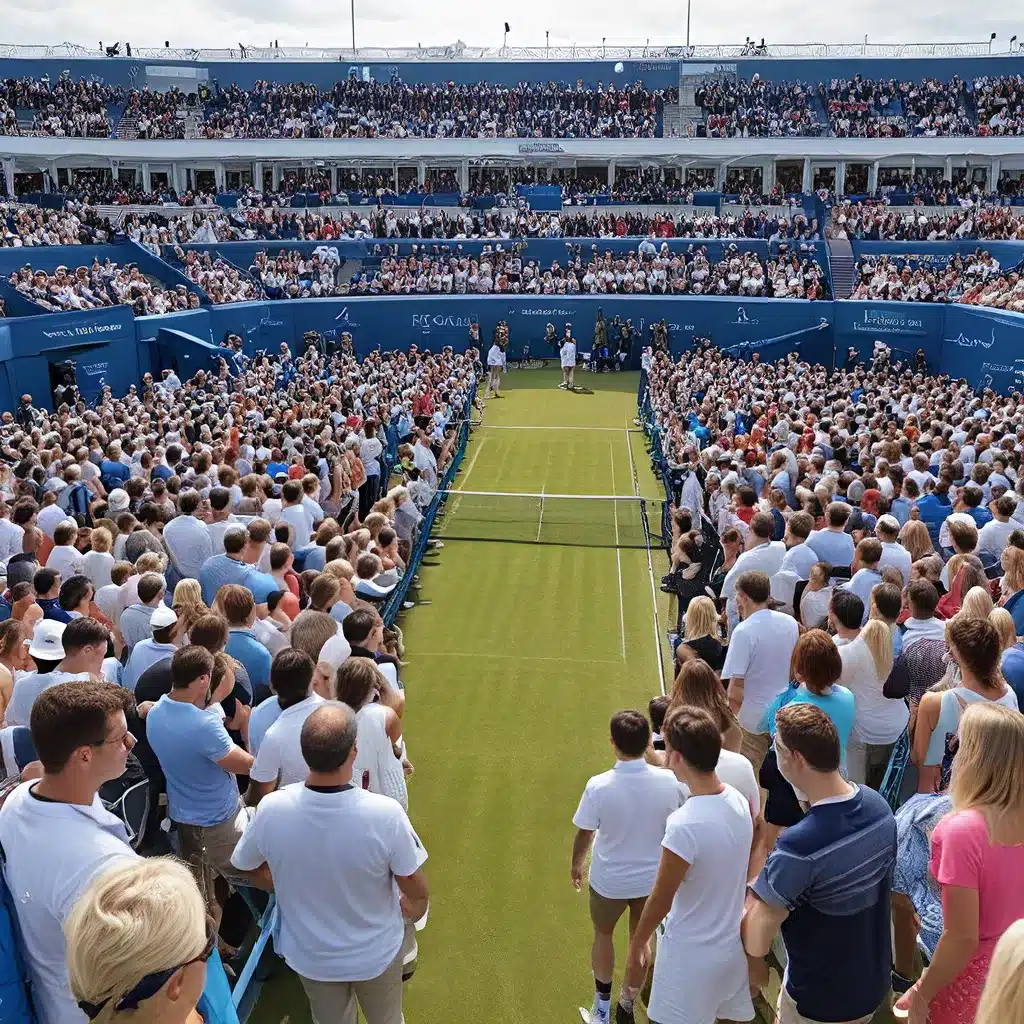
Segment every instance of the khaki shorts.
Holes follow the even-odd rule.
[[[215,902],[214,891],[214,880],[218,874],[230,881],[245,884],[249,884],[231,864],[231,857],[254,809],[245,806],[240,799],[235,813],[223,822],[210,826],[199,826],[175,822],[181,846],[181,856],[191,869],[209,907]]]
[[[331,982],[317,981],[300,976],[300,980],[309,1000],[312,1018],[315,1024],[357,1024],[357,1002],[368,1024],[403,1024],[402,999],[403,963],[409,953],[415,946],[415,930],[407,921],[401,950],[384,972],[376,978],[363,981],[348,982],[342,981]]]
[[[771,745],[771,736],[767,733],[751,733],[744,729],[742,733],[742,740],[740,753],[750,761],[754,769],[755,779],[759,774],[761,765]]]
[[[592,886],[589,889],[589,905],[592,922],[596,931],[605,934],[612,934],[619,920],[628,908],[637,916],[641,913],[646,902],[647,896],[628,899],[617,899],[605,897],[596,892]]]
[[[780,992],[777,1007],[777,1015],[776,1024],[819,1024],[821,1023],[800,1014],[794,1001],[783,986]],[[839,1023],[840,1024],[870,1024],[874,1016],[873,1012],[867,1015]]]

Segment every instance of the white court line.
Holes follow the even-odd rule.
[[[614,427],[554,425],[550,426],[528,425],[512,425],[482,424],[480,428],[490,430],[528,430],[539,431],[568,430],[576,432],[618,432],[621,428]],[[627,432],[642,433],[640,428],[627,429]]]
[[[626,661],[626,649],[624,615],[624,606],[619,527],[617,511],[617,503],[613,503],[613,511],[615,527],[615,537],[620,621],[620,645],[622,661]],[[610,450],[612,485],[612,490],[615,491],[614,443],[611,443]]]
[[[520,661],[529,661],[584,664],[619,665],[619,660],[585,659],[570,657],[553,657],[499,654],[491,652],[472,653],[468,652],[429,652],[417,651],[409,657],[413,661],[421,657],[490,659]]]
[[[543,523],[544,507],[544,491],[542,487],[540,498],[540,514],[536,542],[540,541]]]

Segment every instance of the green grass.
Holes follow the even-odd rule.
[[[405,729],[415,776],[409,781],[411,817],[429,853],[430,920],[420,939],[419,968],[404,997],[407,1020],[465,1024],[579,1020],[576,1008],[591,1001],[590,928],[586,899],[569,884],[571,820],[587,777],[612,765],[606,727],[611,713],[624,707],[643,708],[659,688],[650,578],[645,550],[614,547],[615,530],[631,537],[636,526],[626,509],[545,502],[547,525],[540,521],[538,502],[488,498],[496,528],[485,528],[486,508],[455,497],[438,529],[446,547],[423,568],[421,597],[432,602],[403,616],[409,666],[404,670],[409,702]],[[557,390],[558,370],[510,372],[504,399],[488,401],[482,426],[472,436],[457,489],[481,491],[633,495],[633,459],[642,496],[661,497],[639,434],[634,428],[637,375],[580,375],[593,394],[568,394]],[[253,1022],[303,1024],[310,1019],[300,987],[286,977],[265,984]],[[654,552],[655,582],[667,568],[663,553]],[[666,609],[659,591],[663,630]],[[469,531],[477,540],[454,539]],[[574,536],[585,543],[561,544]]]

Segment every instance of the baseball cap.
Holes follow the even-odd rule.
[[[153,630],[162,629],[175,624],[178,620],[176,612],[171,608],[164,604],[159,604],[154,611],[150,620],[150,625]]]
[[[108,505],[110,510],[114,512],[122,512],[128,509],[130,500],[127,492],[120,488],[115,488],[108,494]]]
[[[899,532],[900,526],[898,519],[894,516],[889,514],[885,514],[878,518],[876,525],[880,526],[889,531]]]
[[[29,646],[29,655],[42,660],[53,661],[63,660],[65,653],[62,644],[62,636],[66,627],[64,623],[46,619],[42,619],[36,624]]]

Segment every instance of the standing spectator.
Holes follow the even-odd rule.
[[[839,772],[841,744],[834,724],[822,709],[802,702],[779,710],[775,743],[779,770],[808,809],[803,819],[783,832],[754,885],[743,923],[743,942],[749,957],[765,957],[780,926],[787,956],[787,971],[778,1006],[778,1024],[803,1024],[807,1021],[831,1021],[846,1024],[867,1024],[889,992],[892,968],[890,893],[896,854],[896,825],[886,801],[874,791],[845,782]],[[821,952],[829,949],[830,969],[821,970]]]
[[[167,586],[162,575],[152,572],[147,572],[138,580],[138,602],[124,608],[118,621],[118,627],[126,647],[130,651],[139,642],[152,636],[151,620],[157,607],[162,605]]]
[[[398,802],[353,786],[352,771],[355,756],[356,724],[354,712],[343,704],[331,703],[316,709],[305,721],[300,736],[302,754],[310,769],[305,783],[288,786],[264,798],[234,852],[232,864],[255,882],[276,891],[281,927],[275,947],[300,978],[309,1000],[313,1018],[319,1021],[351,1021],[357,1001],[368,1024],[395,1024],[401,1020],[403,951],[414,943],[412,926],[427,910],[428,886],[422,867],[427,855]]]
[[[1021,987],[1024,975],[1024,920],[1020,920],[1010,926],[996,945],[989,971],[978,1007],[976,1024],[1020,1024],[1024,1018],[1024,992]]]
[[[881,544],[882,551],[877,566],[879,572],[889,566],[893,566],[899,570],[903,578],[904,588],[910,583],[912,558],[910,554],[898,541],[900,527],[898,519],[891,515],[881,515],[877,521],[875,533]]]
[[[135,859],[123,821],[106,810],[98,795],[99,787],[123,775],[134,740],[127,729],[126,714],[134,704],[130,693],[112,684],[85,681],[58,685],[44,691],[34,705],[31,724],[32,741],[44,773],[38,782],[26,782],[10,793],[0,810],[0,843],[5,853],[5,878],[10,891],[20,896],[12,902],[21,934],[22,948],[32,980],[33,999],[41,1021],[82,1024],[86,1021],[69,988],[63,926],[78,898],[94,878],[126,859]]]
[[[198,491],[191,489],[181,493],[178,500],[179,514],[167,523],[163,532],[163,542],[169,557],[168,574],[173,586],[183,578],[198,578],[203,565],[213,554],[211,537],[206,525],[199,517],[202,505],[202,498]]]
[[[623,982],[624,1010],[644,980],[646,948],[658,924],[666,922],[659,942],[647,1018],[660,1024],[753,1020],[754,1012],[750,996],[747,963],[739,933],[753,832],[751,810],[741,793],[722,783],[715,771],[720,755],[720,732],[710,714],[702,709],[683,707],[670,712],[663,726],[668,766],[690,794],[685,803],[667,818],[656,880],[631,940]]]
[[[959,733],[959,745],[950,791],[953,810],[936,825],[931,838],[930,874],[942,889],[943,925],[935,955],[916,984],[897,1001],[897,1008],[909,1011],[911,1020],[927,1020],[932,1024],[972,1024],[997,940],[1010,925],[1024,917],[1024,894],[1018,882],[1024,869],[1024,719],[1017,711],[995,705],[975,705],[964,710]]]
[[[736,582],[736,603],[742,620],[735,630],[728,647],[722,673],[723,680],[728,680],[728,702],[743,731],[741,753],[750,760],[756,775],[772,740],[763,721],[770,703],[789,686],[789,669],[792,653],[799,635],[799,627],[792,617],[769,609],[770,593],[769,577],[762,571],[744,572]]]
[[[721,597],[726,600],[730,629],[734,629],[739,617],[737,583],[742,574],[754,571],[760,572],[769,579],[779,572],[786,554],[786,547],[783,541],[773,541],[775,525],[773,517],[766,513],[757,513],[751,518],[747,549],[740,555],[726,577],[722,587]]]
[[[195,644],[178,650],[171,660],[172,692],[162,695],[146,716],[146,736],[166,779],[169,818],[177,825],[182,857],[188,862],[196,876],[212,914],[218,914],[214,892],[215,874],[230,875],[230,857],[247,821],[234,776],[249,774],[253,761],[251,754],[234,744],[219,717],[206,711],[219,697],[211,688],[215,657],[207,650]]]
[[[628,909],[630,935],[635,931],[648,896],[654,885],[667,818],[685,801],[686,793],[670,771],[647,764],[645,756],[651,737],[650,725],[642,712],[626,710],[611,716],[610,739],[617,761],[612,769],[589,779],[573,819],[577,831],[572,848],[571,877],[575,889],[582,889],[586,856],[592,851],[589,875],[589,905],[594,934],[591,956],[595,987],[594,1003],[589,1015],[591,1024],[607,1024],[610,1018],[610,1005],[614,960],[614,931],[621,917]]]
[[[132,649],[122,674],[121,685],[134,692],[137,681],[148,668],[157,663],[171,658],[177,649],[177,641],[179,633],[177,615],[173,609],[162,604],[155,608],[150,620],[152,636],[137,643]]]
[[[244,666],[252,689],[254,703],[261,703],[269,694],[272,657],[269,650],[257,639],[252,629],[256,615],[253,594],[243,586],[230,584],[219,589],[217,600],[228,624],[229,634],[226,652]]]
[[[74,547],[78,536],[78,527],[74,522],[63,520],[56,526],[53,536],[54,546],[47,557],[46,564],[47,568],[60,575],[64,579],[82,572],[83,566],[83,555]]]
[[[270,684],[280,711],[279,715],[263,736],[251,770],[247,802],[254,806],[267,794],[278,788],[304,781],[309,771],[302,755],[300,741],[302,727],[309,715],[325,702],[312,689],[314,664],[308,653],[289,647],[275,656],[270,673]]]
[[[244,563],[243,558],[247,537],[245,527],[239,524],[228,528],[223,537],[224,553],[210,556],[203,564],[198,576],[202,589],[202,597],[207,606],[212,606],[220,589],[230,584],[238,584],[251,590],[256,605],[265,605],[269,594],[279,589],[277,580]]]

